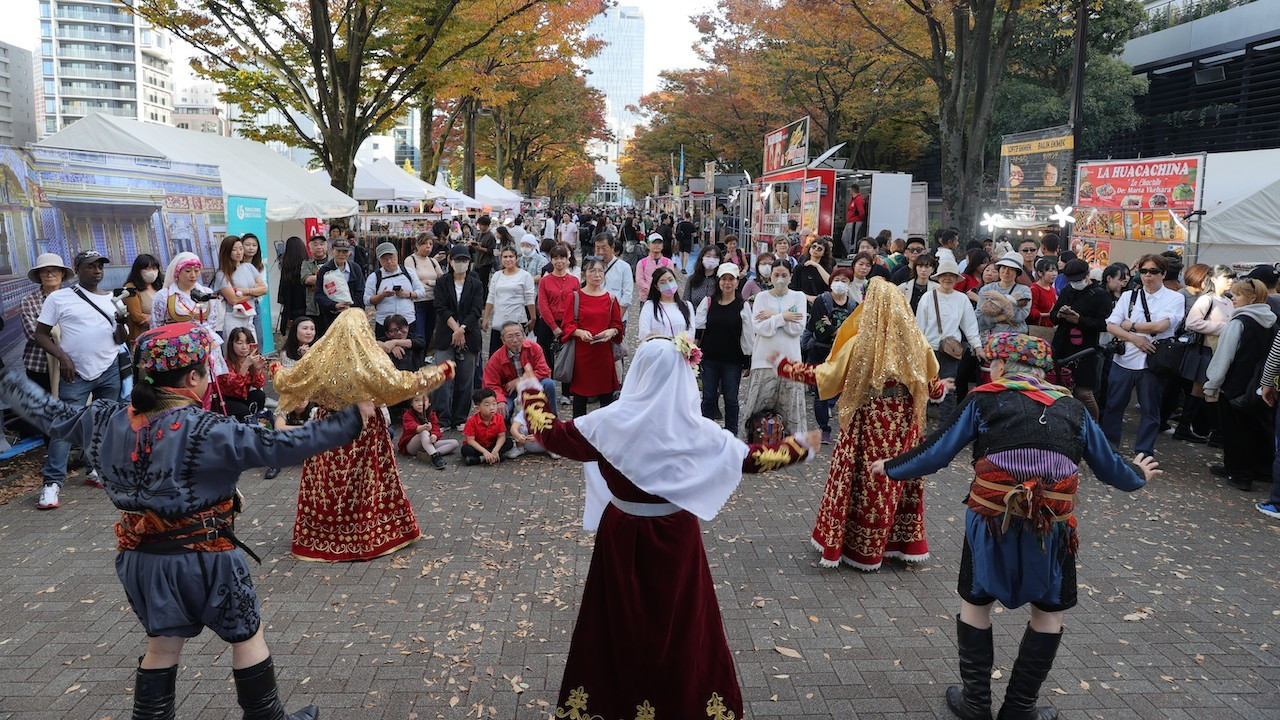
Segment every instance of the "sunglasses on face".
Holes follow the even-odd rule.
[[[1165,272],[1157,268],[1142,268],[1137,272],[1142,275],[1163,275]]]
[[[917,254],[923,252],[924,248],[917,246],[913,246],[915,247],[910,247],[906,248],[905,253]]]
[[[1032,253],[1036,252],[1036,248],[1024,248],[1019,250],[1019,252],[1024,253]]]

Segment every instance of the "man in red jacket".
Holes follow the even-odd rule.
[[[511,418],[519,395],[514,389],[527,368],[531,366],[535,376],[540,380],[543,390],[550,400],[550,407],[555,407],[556,383],[550,378],[551,372],[542,349],[535,341],[526,339],[522,326],[516,322],[506,322],[501,329],[503,346],[494,352],[484,367],[482,386],[494,390],[500,411],[507,418]]]

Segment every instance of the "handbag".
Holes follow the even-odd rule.
[[[567,383],[572,383],[574,372],[576,344],[577,340],[571,337],[565,340],[558,341],[554,350],[554,367],[552,373],[552,377],[556,382]],[[575,323],[579,320],[579,295],[575,290],[574,295],[574,311],[573,315]]]
[[[1148,357],[1147,368],[1157,375],[1168,378],[1181,377],[1184,364],[1188,350],[1195,346],[1198,334],[1186,332],[1181,324],[1173,336],[1154,341],[1155,351]],[[1146,293],[1139,288],[1134,291],[1140,297],[1146,322],[1152,322],[1148,304],[1145,297]]]
[[[964,353],[963,346],[959,340],[953,337],[945,336],[941,338],[938,349],[948,356],[957,360],[961,359]],[[932,297],[935,308],[935,316],[938,328],[939,334],[943,333],[941,322],[939,301],[935,290]]]

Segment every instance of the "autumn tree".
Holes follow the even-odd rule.
[[[566,60],[589,57],[597,51],[601,41],[584,37],[588,23],[603,10],[603,0],[541,0],[535,7],[507,21],[499,32],[443,71],[435,74],[420,93],[417,103],[423,119],[419,144],[423,152],[422,178],[432,182],[445,156],[459,144],[465,146],[463,153],[478,156],[487,152],[476,148],[475,134],[479,124],[502,133],[510,124],[501,120],[522,94],[569,68]],[[458,17],[463,24],[482,28],[494,13],[502,13],[523,0],[487,0],[459,10]],[[504,183],[510,159],[504,156],[504,143],[499,139],[486,149],[494,152],[490,175]],[[482,118],[496,117],[494,125]]]
[[[191,44],[199,53],[191,63],[197,74],[223,84],[222,100],[240,106],[249,125],[241,131],[251,139],[282,142],[314,151],[335,187],[350,194],[354,183],[356,153],[364,139],[385,129],[432,83],[434,76],[466,58],[518,18],[551,0],[338,0],[334,2],[285,3],[272,0],[135,0],[129,7],[149,22]],[[258,123],[271,112],[280,121]]]
[[[942,160],[943,224],[974,228],[981,197],[970,189],[980,185],[984,176],[987,139],[991,131],[994,106],[1011,47],[1023,13],[1039,4],[1039,0],[908,0],[886,3],[873,0],[830,0],[852,10],[897,53],[917,66],[935,89],[938,106],[938,131]]]

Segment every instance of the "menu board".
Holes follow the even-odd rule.
[[[1007,208],[1030,206],[1051,208],[1055,204],[1069,204],[1069,171],[1075,139],[1069,126],[1058,126],[1040,130],[1003,136],[1001,144],[998,199],[1001,206]]]
[[[1079,163],[1075,202],[1076,223],[1072,235],[1091,240],[1113,239],[1178,245],[1187,242],[1186,215],[1199,207],[1200,173],[1204,155],[1152,160],[1089,162]]]
[[[764,173],[768,174],[782,170],[807,164],[809,160],[809,135],[810,129],[809,118],[807,116],[769,133],[765,136]]]

